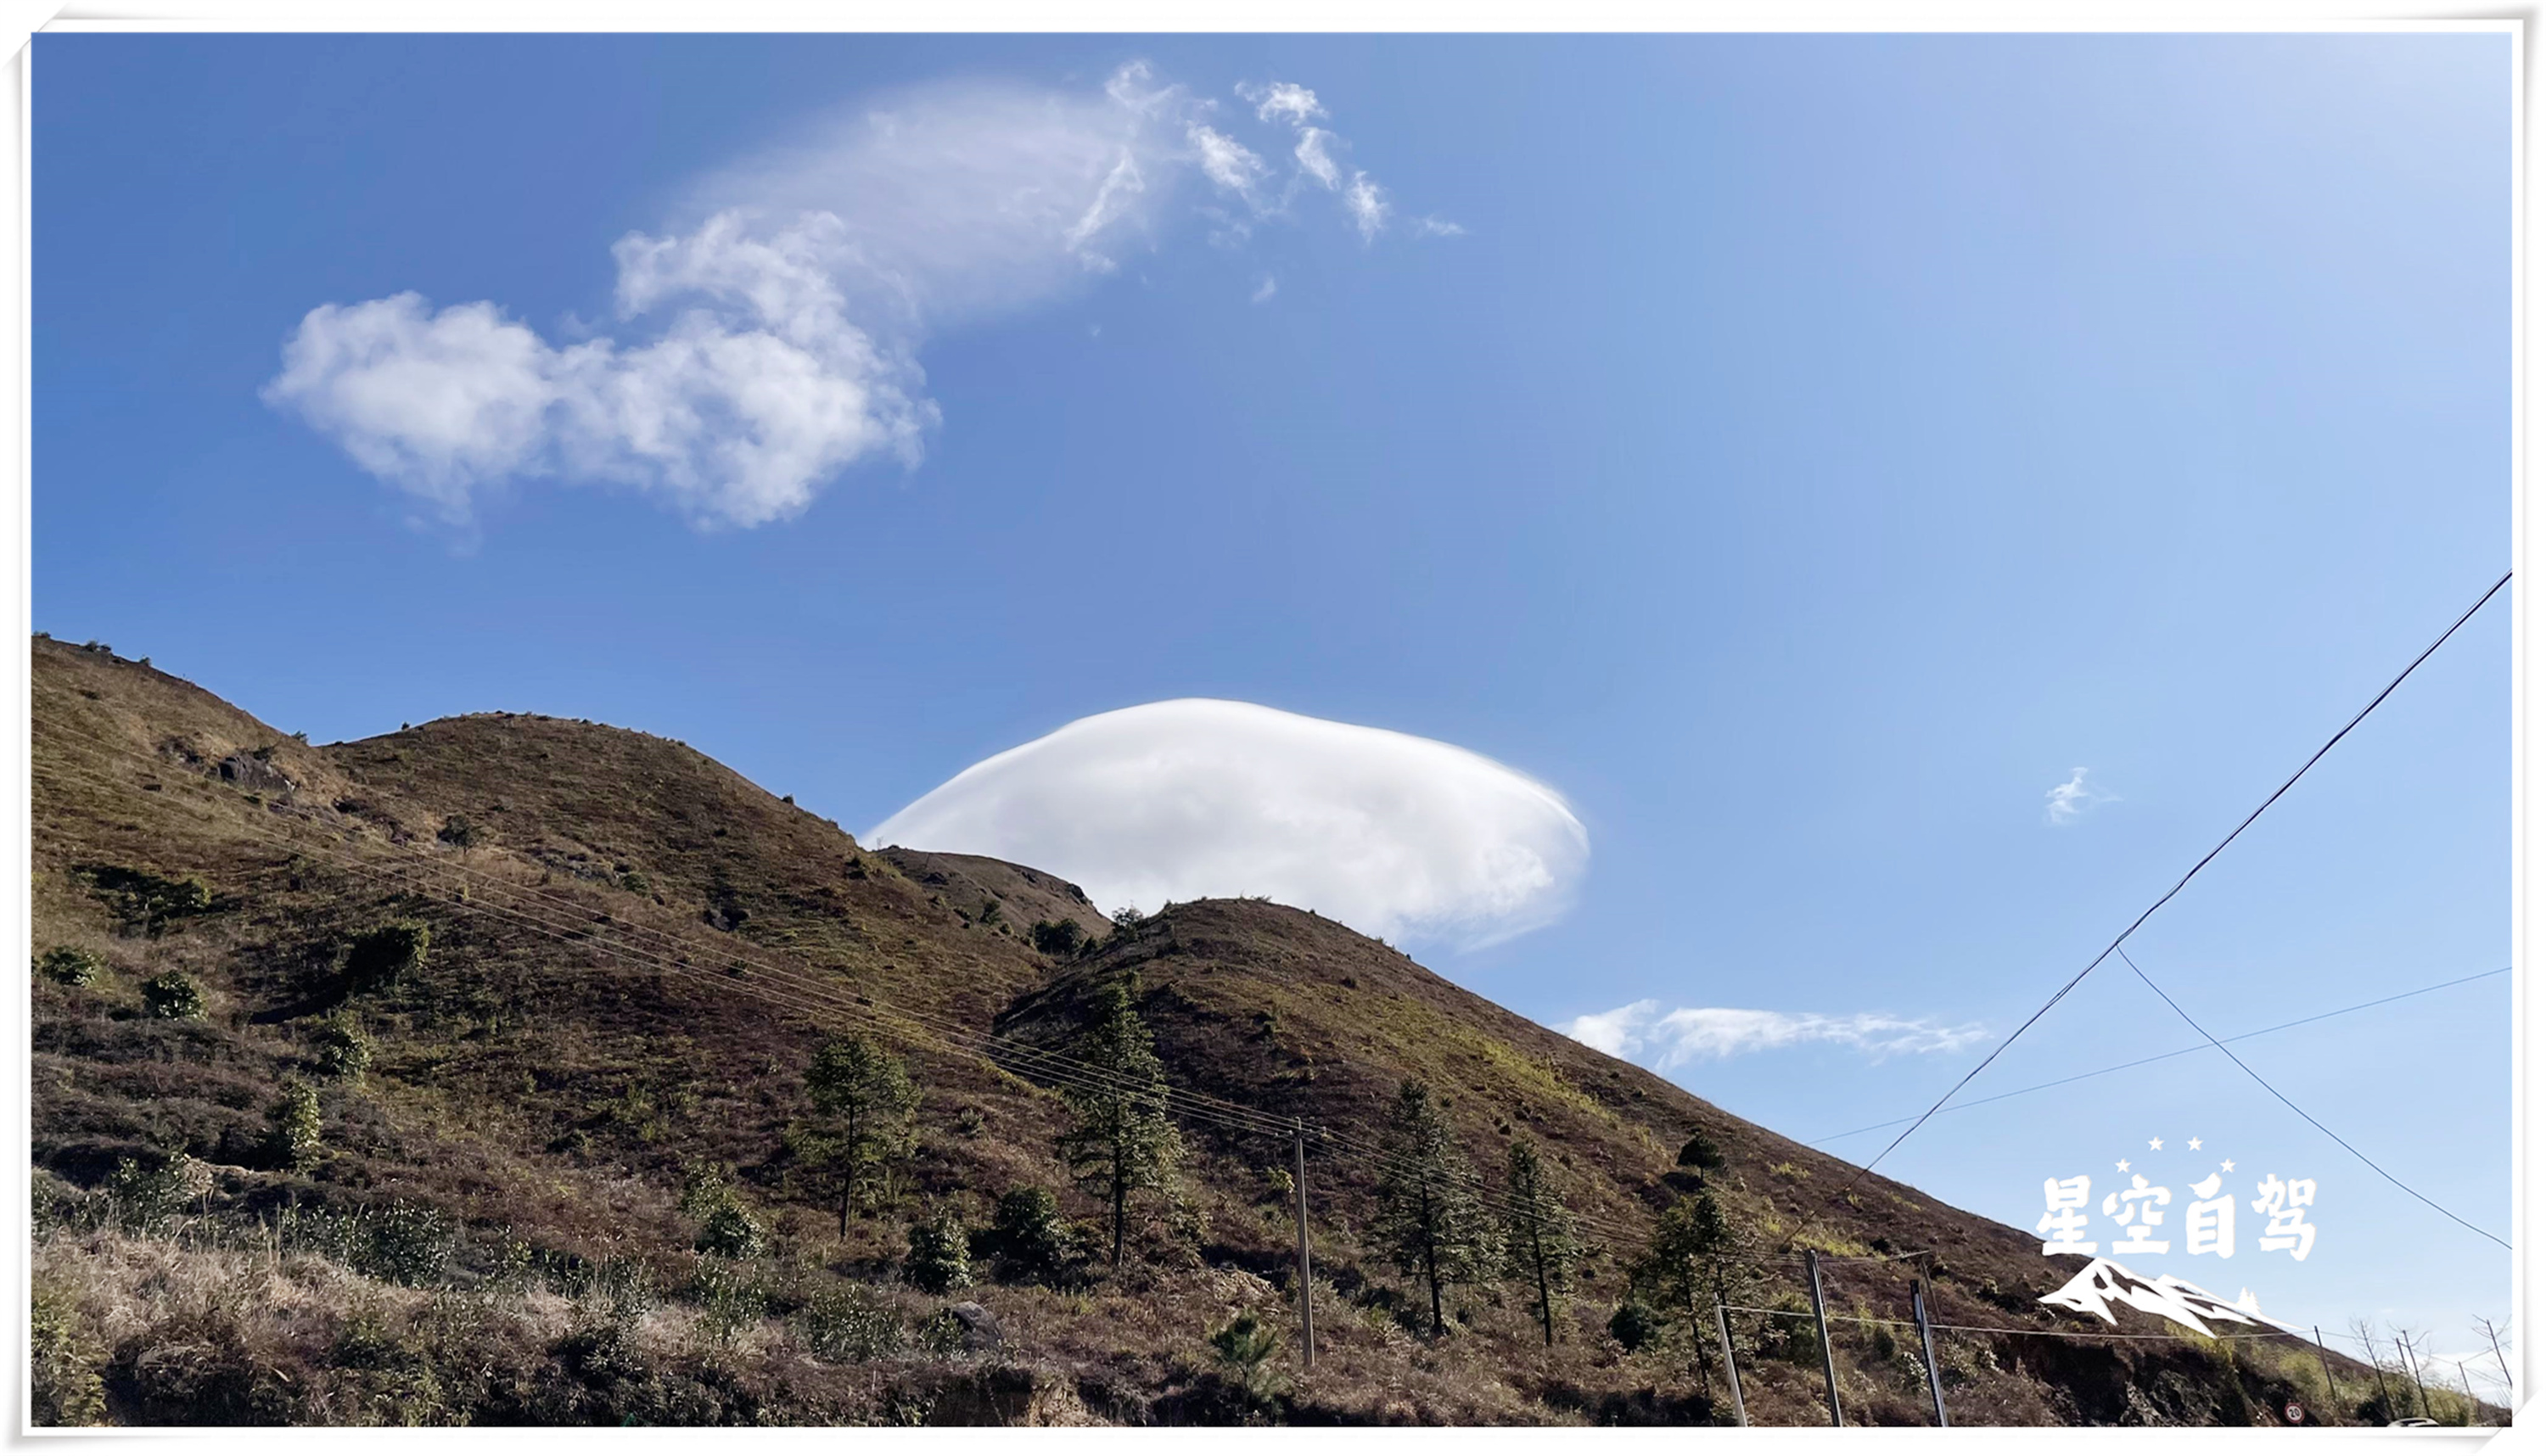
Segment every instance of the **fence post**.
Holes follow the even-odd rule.
[[[2412,1356],[2410,1347],[2400,1334],[2398,1341],[2399,1346],[2418,1393],[2422,1418],[2431,1418],[2426,1390],[2423,1385],[2418,1362]]]
[[[2504,1374],[2505,1385],[2505,1399],[2504,1405],[2506,1412],[2512,1409],[2515,1401],[2516,1388],[2496,1334],[2489,1319],[2480,1317]]]
[[[1825,1301],[1817,1250],[1807,1249],[1807,1264],[1810,1280],[1813,1309],[1824,1358],[1826,1394],[1833,1427],[1844,1426],[1839,1395],[1836,1389],[1834,1357],[1825,1316]]]
[[[1715,1296],[1716,1318],[1723,1354],[1739,1425],[1747,1427],[1746,1412],[1740,1379],[1729,1330],[1729,1323],[1722,1292],[1719,1288]]]
[[[2328,1395],[2327,1410],[2328,1423],[2334,1423],[2333,1413],[2339,1408],[2338,1392],[2322,1335],[2321,1327],[2311,1327],[2320,1357],[2320,1364],[2328,1384]]]
[[[1315,1340],[1311,1290],[1312,1268],[1309,1242],[1307,1191],[1305,1167],[1305,1132],[1299,1120],[1294,1119],[1294,1170],[1299,1308],[1304,1368],[1315,1368]]]
[[[2377,1381],[2382,1418],[2382,1423],[2392,1423],[2396,1417],[2396,1411],[2385,1380],[2383,1366],[2374,1346],[2374,1340],[2364,1334],[2363,1343]]]
[[[1921,1345],[1921,1353],[1937,1425],[1942,1429],[1950,1426],[1942,1395],[1940,1375],[1935,1358],[1928,1315],[1923,1296],[1924,1279],[1914,1279],[1912,1289],[1912,1310]]]

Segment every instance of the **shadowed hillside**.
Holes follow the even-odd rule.
[[[471,714],[346,744],[309,746],[146,664],[42,639],[34,643],[34,1127],[39,1412],[54,1422],[1729,1422],[1716,1351],[1613,1322],[1655,1217],[1703,1184],[1732,1229],[1737,1343],[1753,1423],[1825,1421],[1820,1351],[1801,1330],[1802,1251],[1821,1251],[1850,1423],[1929,1420],[1915,1337],[1895,1326],[1921,1271],[1944,1334],[1936,1360],[1957,1422],[2275,1422],[2287,1398],[2350,1411],[2371,1398],[2362,1368],[2329,1404],[2313,1353],[2279,1342],[2066,1342],[2050,1332],[2102,1328],[2034,1303],[2083,1262],[2043,1258],[2036,1240],[1802,1147],[1466,992],[1386,946],[1313,914],[1251,899],[1193,902],[1119,927],[1057,876],[975,856],[878,851],[679,743],[585,722]],[[1414,1280],[1378,1246],[1391,1109],[1408,1078],[1431,1087],[1493,1211],[1510,1143],[1528,1142],[1588,1236],[1545,1331],[1520,1285],[1485,1270],[1453,1285],[1436,1338]],[[1101,1261],[1106,1202],[1072,1181],[1056,1149],[1089,1076],[1069,1061],[1112,985],[1128,985],[1161,1063],[1187,1155],[1173,1186],[1132,1198],[1123,1267]],[[841,1224],[835,1149],[806,1079],[824,1038],[848,1031],[908,1062],[912,1140]],[[1306,1130],[1319,1360],[1305,1371],[1288,1345],[1295,1317],[1289,1125]],[[1037,1188],[1078,1229],[1028,1259],[1011,1195]],[[951,1229],[974,1282],[935,1278],[910,1259],[914,1224]]]

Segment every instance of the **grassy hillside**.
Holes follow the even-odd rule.
[[[1898,1320],[1922,1270],[1945,1334],[1937,1358],[1957,1422],[2274,1421],[2285,1399],[2351,1410],[2371,1396],[2364,1369],[2329,1404],[2312,1354],[2275,1343],[2068,1342],[2081,1321],[2033,1303],[2080,1262],[2043,1259],[2035,1239],[1850,1168],[1461,990],[1391,948],[1309,913],[1249,899],[1194,902],[1119,928],[1056,876],[976,857],[867,848],[683,744],[598,725],[515,714],[467,715],[353,743],[311,746],[143,663],[42,639],[34,644],[34,907],[33,1071],[39,1414],[51,1421],[1507,1422],[1730,1421],[1721,1372],[1669,1334],[1630,1351],[1610,1329],[1646,1230],[1702,1176],[1740,1240],[1747,1302],[1735,1328],[1753,1422],[1825,1421],[1820,1353],[1798,1337],[1802,1251],[1822,1251],[1850,1421],[1924,1423],[1924,1373]],[[1591,1236],[1549,1348],[1518,1285],[1485,1279],[1453,1288],[1449,1333],[1434,1339],[1414,1284],[1371,1238],[1389,1106],[1408,1077],[1433,1087],[1492,1201],[1507,1145],[1529,1141]],[[1070,1122],[1066,1063],[1101,988],[1129,978],[1176,1097],[1189,1156],[1173,1197],[1136,1199],[1129,1260],[1026,1278],[983,1239],[1003,1194],[1041,1187],[1086,1231],[1105,1205],[1069,1181],[1055,1143]],[[915,1145],[883,1203],[840,1229],[805,1078],[816,1045],[838,1031],[863,1031],[908,1062],[917,1092]],[[1308,1127],[1316,1368],[1244,1337],[1293,1321],[1288,1124]],[[960,1223],[977,1246],[974,1286],[928,1294],[903,1269],[913,1222]],[[386,985],[364,985],[362,936],[402,924],[430,935],[421,963]],[[751,1245],[711,1252],[721,1206],[758,1232]],[[1721,1152],[1711,1171],[1678,1164],[1692,1133]]]

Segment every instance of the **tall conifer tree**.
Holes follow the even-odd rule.
[[[1572,1285],[1573,1268],[1582,1250],[1568,1210],[1548,1182],[1538,1153],[1525,1142],[1513,1142],[1507,1154],[1502,1240],[1506,1274],[1529,1288],[1547,1346],[1554,1343],[1553,1301]]]
[[[1076,1057],[1103,1072],[1098,1090],[1065,1089],[1063,1095],[1075,1113],[1075,1124],[1060,1139],[1059,1152],[1078,1186],[1106,1201],[1112,1222],[1112,1265],[1121,1266],[1130,1202],[1138,1191],[1168,1191],[1183,1157],[1183,1142],[1167,1111],[1167,1084],[1150,1036],[1135,1004],[1135,985],[1128,978],[1109,983],[1098,991],[1092,1022],[1080,1040]]]
[[[1480,1206],[1474,1171],[1457,1148],[1441,1108],[1426,1085],[1410,1079],[1402,1084],[1391,1122],[1388,1158],[1379,1175],[1379,1214],[1373,1235],[1402,1272],[1423,1278],[1429,1291],[1433,1334],[1446,1333],[1441,1292],[1446,1284],[1470,1282],[1488,1274],[1496,1264],[1495,1233]]]

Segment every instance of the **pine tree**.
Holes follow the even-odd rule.
[[[1701,1187],[1695,1194],[1680,1198],[1658,1219],[1646,1253],[1632,1272],[1633,1284],[1686,1322],[1692,1362],[1703,1383],[1712,1388],[1704,1355],[1706,1347],[1700,1308],[1728,1291],[1736,1274],[1734,1238],[1729,1224],[1711,1191]]]
[[[1077,1120],[1059,1141],[1059,1152],[1079,1187],[1107,1201],[1112,1223],[1112,1265],[1121,1266],[1130,1200],[1142,1190],[1164,1192],[1170,1188],[1184,1153],[1181,1137],[1167,1113],[1167,1085],[1149,1034],[1134,1003],[1134,985],[1128,979],[1107,984],[1098,993],[1093,1021],[1079,1042],[1076,1058],[1102,1071],[1099,1089],[1063,1091]]]
[[[1444,1284],[1474,1281],[1496,1263],[1493,1232],[1479,1203],[1474,1172],[1453,1142],[1450,1129],[1427,1085],[1410,1079],[1402,1084],[1391,1123],[1388,1159],[1379,1178],[1379,1209],[1372,1233],[1402,1273],[1422,1276],[1429,1289],[1433,1335],[1446,1333],[1441,1295]]]
[[[1530,1287],[1546,1344],[1553,1346],[1553,1300],[1571,1286],[1574,1266],[1582,1250],[1568,1210],[1547,1181],[1542,1163],[1534,1149],[1523,1142],[1511,1143],[1507,1157],[1503,1238],[1506,1274]]]
[[[840,1235],[845,1238],[853,1211],[879,1207],[890,1194],[893,1170],[914,1150],[913,1116],[918,1100],[904,1063],[859,1036],[835,1037],[819,1046],[806,1076],[806,1091],[824,1125],[819,1147],[837,1180]]]

